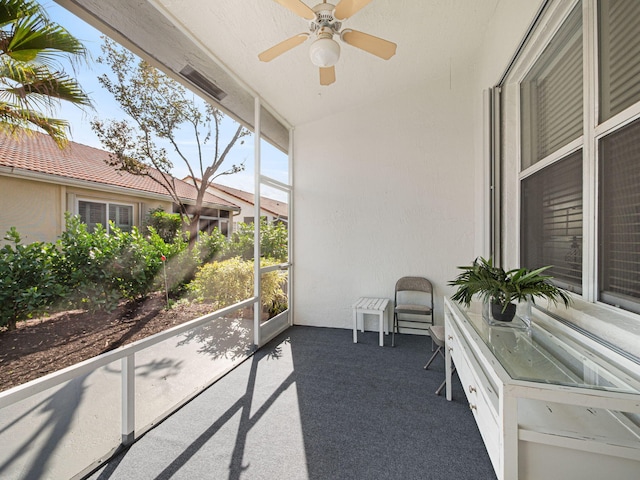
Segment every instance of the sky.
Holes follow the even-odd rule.
[[[76,78],[82,87],[90,96],[95,108],[83,110],[75,106],[63,103],[54,113],[55,117],[67,120],[71,124],[71,141],[98,148],[105,149],[91,128],[90,122],[95,118],[102,120],[128,118],[109,92],[101,86],[98,80],[98,75],[110,73],[108,66],[95,62],[101,53],[101,33],[51,0],[43,0],[39,2],[45,9],[51,20],[61,25],[82,42],[90,53],[89,61],[73,67],[65,67],[66,72]],[[239,173],[219,177],[216,182],[254,193],[254,141],[253,136],[244,137],[244,145],[236,143],[219,172],[229,169],[232,165],[244,162],[245,170]],[[263,140],[261,144],[261,154],[262,174],[288,184],[288,161],[287,156]],[[178,135],[178,143],[187,156],[196,160],[192,165],[197,165],[197,148],[192,134],[185,130]],[[189,174],[188,169],[167,142],[166,147],[174,164],[173,175],[181,179]],[[223,149],[236,130],[238,123],[227,117],[222,126],[220,144]],[[262,195],[287,202],[285,194],[274,189],[262,186]]]

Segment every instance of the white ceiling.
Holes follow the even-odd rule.
[[[450,69],[473,61],[475,50],[482,40],[486,27],[500,0],[375,0],[344,23],[343,27],[353,28],[395,42],[398,46],[397,55],[386,61],[341,42],[341,57],[336,67],[337,82],[329,86],[319,86],[318,69],[311,64],[308,55],[310,40],[268,63],[259,62],[257,54],[295,34],[308,31],[308,22],[271,0],[149,0],[171,22],[199,44],[229,72],[258,94],[290,124],[296,126],[351,108],[421,86],[427,89],[430,81],[448,81]],[[306,0],[306,4],[311,7],[320,2]]]

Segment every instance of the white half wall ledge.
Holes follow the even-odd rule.
[[[574,297],[571,307],[566,308],[562,305],[550,306],[546,309],[561,318],[566,320],[640,359],[640,325],[635,314],[613,307],[601,304],[588,302],[578,297]]]

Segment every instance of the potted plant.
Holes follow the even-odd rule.
[[[463,304],[468,307],[474,295],[478,295],[480,299],[491,304],[492,315],[494,319],[504,321],[511,321],[515,315],[517,302],[529,300],[535,301],[535,297],[545,298],[556,304],[560,299],[567,307],[570,302],[570,297],[566,291],[548,282],[551,277],[541,274],[551,266],[547,266],[532,270],[522,268],[506,271],[502,268],[494,266],[490,257],[489,261],[481,257],[475,259],[471,266],[457,267],[464,271],[448,284],[459,287],[451,299]]]

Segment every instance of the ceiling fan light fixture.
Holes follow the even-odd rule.
[[[287,9],[308,21],[309,33],[301,33],[285,40],[264,51],[257,56],[260,61],[269,62],[288,51],[301,44],[311,36],[316,37],[309,47],[309,54],[312,64],[319,68],[320,78],[320,85],[326,86],[335,82],[335,66],[340,57],[340,45],[332,39],[337,35],[344,43],[388,61],[396,52],[397,44],[363,32],[350,29],[342,29],[342,23],[374,0],[339,0],[336,5],[325,0],[311,8],[302,0],[273,0]]]
[[[324,68],[334,66],[340,58],[340,46],[336,41],[329,37],[319,37],[311,44],[309,52],[312,63],[316,66]]]

